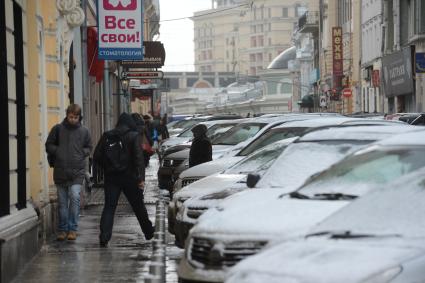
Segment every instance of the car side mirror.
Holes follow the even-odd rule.
[[[247,179],[247,184],[248,188],[254,188],[260,179],[261,178],[260,175],[256,174],[248,174]]]

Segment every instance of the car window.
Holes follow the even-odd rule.
[[[283,151],[287,147],[286,143],[278,143],[267,147],[256,153],[250,155],[240,161],[225,171],[225,173],[230,174],[234,174],[245,173],[247,174],[255,171],[261,175],[264,171],[268,169],[274,161]]]
[[[273,129],[264,133],[264,134],[250,144],[237,155],[241,156],[246,156],[264,147],[265,146],[277,141],[301,135],[307,128],[302,127],[292,128],[283,128]]]
[[[263,123],[251,123],[253,124],[243,123],[245,124],[240,124],[234,127],[227,133],[221,137],[216,139],[214,143],[214,144],[221,145],[235,145],[253,136],[267,124]]]
[[[190,130],[193,128],[190,128],[183,131],[183,132],[178,135],[178,137],[182,137],[191,138],[193,137],[193,132]]]
[[[218,124],[214,125],[208,129],[207,134],[206,132],[207,137],[208,137],[212,140],[216,138],[222,134],[226,132],[234,126],[236,125],[236,123],[234,124],[228,123],[230,124]]]
[[[415,170],[425,166],[425,148],[417,148],[403,149],[380,150],[370,151],[349,157],[319,175],[314,177],[298,191],[301,193],[310,196],[317,194],[330,193],[343,193],[353,195],[362,195],[369,190],[371,184],[385,184]]]

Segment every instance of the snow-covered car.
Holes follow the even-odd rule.
[[[213,160],[216,159],[231,148],[254,138],[259,134],[268,128],[273,126],[279,123],[283,123],[284,118],[280,117],[274,117],[272,118],[253,118],[242,122],[230,129],[222,135],[212,140]],[[158,172],[158,181],[161,188],[169,190],[171,195],[174,183],[182,172],[188,168],[189,168],[189,158],[190,144],[188,144],[185,149],[174,152],[169,154],[165,154],[160,165]],[[166,151],[173,149],[174,148],[170,148]]]
[[[161,161],[160,167],[158,171],[158,180],[160,188],[167,189],[171,189],[172,187],[171,183],[173,182],[172,176],[174,171],[181,167],[185,168],[185,165],[181,166],[180,155],[182,155],[181,151],[187,150],[190,146],[193,138],[192,127],[191,127],[176,137],[171,138],[162,143],[160,149],[159,153]],[[235,126],[243,122],[247,122],[247,119],[237,119],[233,120],[216,120],[201,122],[200,124],[206,125],[208,129],[206,135],[210,138],[213,143],[215,139],[217,139]],[[186,157],[186,153],[182,156]]]
[[[355,151],[363,148],[374,141],[379,141],[399,133],[418,131],[417,126],[399,126],[361,126],[334,128],[317,131],[305,135],[289,145],[263,176],[257,185],[260,189],[246,190],[226,198],[218,207],[210,209],[199,217],[198,221],[191,230],[185,247],[186,251],[178,269],[178,276],[184,280],[192,280],[221,282],[228,268],[245,258],[256,253],[268,243],[286,237],[303,234],[314,225],[352,200],[350,188],[360,186],[356,184],[348,188],[344,195],[334,193],[335,188],[325,187],[316,200],[301,197],[309,194],[302,189],[291,192],[304,183],[307,178],[329,167]],[[395,170],[402,168],[396,173],[390,173],[387,179],[405,174],[425,164],[425,143],[418,150],[416,146],[410,159],[396,159],[400,151],[394,150],[392,161],[401,163],[394,166]],[[352,168],[362,165],[371,170],[384,170],[387,168],[373,167],[377,160],[366,158],[376,156],[368,152],[362,152],[359,163],[351,164]],[[357,190],[358,194],[366,192],[368,186],[364,185],[362,190]],[[397,136],[396,141],[401,142],[402,138]],[[200,253],[200,249],[205,249],[206,253]],[[372,147],[380,147],[377,143]],[[219,253],[214,252],[216,246]]]
[[[213,197],[209,196],[205,196],[200,199],[208,203],[210,197],[212,202],[218,196],[214,194],[217,190],[221,190],[231,184],[226,192],[218,192],[224,198],[223,194],[232,194],[242,190],[246,189],[246,176],[250,173],[255,172],[261,175],[271,166],[274,161],[290,143],[296,139],[295,137],[278,141],[265,147],[257,152],[250,155],[223,172],[207,177],[203,183],[215,184],[211,187],[203,185],[201,190],[192,190],[188,187],[184,188],[178,192],[171,205],[169,205],[168,222],[168,227],[170,232],[175,234],[175,242],[178,247],[183,248],[188,233],[198,218],[204,211],[203,209],[193,209],[187,212],[185,208],[185,204],[180,203],[187,197],[191,196],[192,198],[198,194],[203,194],[213,193]],[[173,214],[178,213],[177,216]],[[175,209],[177,207],[180,209]]]
[[[268,127],[262,131],[249,141],[234,147],[223,155],[223,157],[187,169],[180,173],[179,177],[175,183],[173,191],[175,192],[185,186],[209,175],[219,172],[228,168],[251,153],[277,140],[300,135],[313,128],[337,125],[392,125],[397,123],[388,121],[377,121],[369,119],[363,119],[333,116],[325,116],[309,115],[302,114],[300,115],[287,115],[283,121],[272,127]],[[185,152],[177,154],[180,158],[184,158]]]
[[[423,219],[425,212],[425,169],[422,168],[400,179],[393,183],[377,188],[333,214],[311,230],[306,237],[295,239],[290,239],[280,244],[273,246],[254,256],[242,261],[229,271],[226,283],[289,282],[322,283],[389,283],[424,282],[425,278],[425,227]]]

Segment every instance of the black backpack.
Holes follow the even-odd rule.
[[[126,144],[123,138],[126,133],[122,134],[115,130],[112,130],[104,133],[105,136],[103,148],[104,150],[104,162],[103,166],[106,173],[121,173],[126,171],[129,166],[130,158],[130,154]]]

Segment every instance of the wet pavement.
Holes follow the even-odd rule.
[[[100,247],[98,240],[100,218],[103,206],[103,188],[92,189],[91,195],[85,198],[85,208],[81,210],[78,238],[75,242],[70,241],[58,242],[54,236],[47,241],[39,253],[12,283],[25,282],[140,282],[144,282],[144,278],[148,276],[148,265],[152,251],[152,241],[146,241],[137,220],[122,193],[116,212],[112,238],[107,248]],[[161,195],[157,185],[156,175],[158,164],[157,159],[152,159],[146,173],[145,203],[151,220],[154,224],[155,218],[155,204]],[[184,251],[174,246],[174,236],[168,233],[165,226],[166,256],[166,282],[177,283],[176,266]]]

